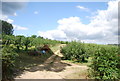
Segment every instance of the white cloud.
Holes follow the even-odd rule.
[[[11,19],[7,19],[7,22],[12,23],[15,21]]]
[[[39,14],[39,12],[38,11],[34,11],[34,14]]]
[[[52,40],[57,39],[66,39],[66,35],[63,31],[59,30],[50,30],[52,31],[48,31],[44,32],[38,31],[39,35],[44,37],[45,38],[54,39]]]
[[[96,16],[93,16],[91,19],[90,23],[88,24],[84,24],[81,22],[79,17],[73,17],[65,18],[58,20],[58,24],[59,24],[57,28],[57,29],[44,32],[40,32],[40,31],[38,32],[40,36],[42,36],[46,38],[55,39],[57,39],[59,36],[61,40],[63,39],[70,40],[77,39],[75,40],[80,40],[85,42],[96,43],[118,43],[118,34],[117,36],[118,28],[118,1],[109,1],[108,4],[108,8],[105,10],[98,10]],[[82,9],[86,9],[86,8],[79,6],[78,7]]]
[[[9,23],[13,23],[15,21],[13,20],[8,18],[8,16],[4,15],[3,16],[2,14],[1,19],[8,22]]]
[[[17,16],[17,13],[12,14],[15,16]]]
[[[89,9],[85,7],[78,5],[79,6],[75,6],[78,8],[85,11],[89,11]]]
[[[13,25],[14,29],[17,30],[29,30],[27,29],[29,28],[20,26],[16,25]]]
[[[9,18],[7,17],[9,16],[3,15],[1,16],[0,16],[2,20],[7,21],[7,22],[12,24],[14,29],[17,30],[28,30],[28,28],[27,27],[23,27],[18,25],[14,25],[13,22],[15,21]]]
[[[72,38],[81,39],[98,39],[103,36],[104,36],[104,32],[102,30],[104,29],[102,28],[98,27],[100,28],[94,27],[93,27],[89,25],[82,24],[82,22],[81,22],[79,17],[69,17],[71,18],[66,18],[65,20],[65,18],[58,21],[59,24],[58,29],[64,31],[64,33],[68,36],[66,37],[70,38],[74,39]],[[59,22],[60,21],[62,22]]]
[[[28,30],[28,28],[27,27],[23,27],[18,25],[15,25],[13,24],[14,20],[8,18],[8,16],[4,15],[3,14],[1,19],[5,21],[7,21],[7,22],[12,24],[14,29],[17,30]]]

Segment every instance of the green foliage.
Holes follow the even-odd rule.
[[[33,38],[37,38],[37,36],[35,35],[30,36]]]
[[[59,41],[47,39],[44,39],[40,37],[35,38],[33,39],[32,37],[31,41],[32,39],[31,43],[32,45],[37,47],[38,46],[44,45],[45,44],[54,46],[55,45],[61,42],[59,42]]]
[[[13,28],[12,24],[11,24],[7,22],[2,20],[2,34],[11,35],[13,34]],[[1,23],[1,19],[0,21]]]
[[[55,40],[45,39],[39,36],[40,37],[37,37],[34,35],[30,37],[20,36],[22,35],[17,36],[11,35],[7,35],[3,34],[2,37],[2,41],[3,49],[1,51],[3,55],[3,58],[0,58],[4,61],[2,61],[3,65],[3,78],[7,78],[11,76],[9,75],[12,75],[14,67],[15,67],[14,62],[16,61],[16,57],[18,56],[15,52],[14,53],[15,49],[20,50],[18,51],[23,50],[27,51],[31,46],[35,48],[35,47],[39,47],[45,44],[50,45],[48,46],[53,46],[57,44],[68,44],[65,47],[61,48],[61,52],[62,52],[64,56],[63,59],[70,60],[78,62],[86,62],[86,59],[89,57],[93,58],[92,59],[92,64],[90,66],[90,71],[89,69],[90,75],[90,77],[96,79],[120,79],[120,54],[119,56],[120,51],[119,51],[117,46],[107,45],[88,44],[72,41],[74,42],[67,42],[59,41]],[[11,47],[9,46],[13,46],[14,48],[14,49]]]
[[[85,46],[84,43],[76,42],[75,41],[70,43],[67,45],[67,46],[62,48],[61,51],[62,52],[64,56],[63,59],[76,61],[81,62],[85,62],[85,58],[89,57],[88,56],[86,53],[85,47],[83,46]]]
[[[27,52],[28,48],[28,47],[31,42],[29,37],[27,37],[23,39],[23,45],[25,45],[25,49]]]
[[[86,51],[86,54],[89,56],[87,57],[92,57],[95,52],[96,49],[97,51],[97,47],[100,45],[95,44],[91,44],[87,43],[83,45],[86,45],[84,46]]]
[[[3,33],[2,38],[2,43],[3,45],[1,46],[10,45],[14,45],[14,48],[15,46],[18,52],[21,50],[26,50],[27,51],[29,47],[33,46],[38,47],[36,46],[41,46],[45,44],[52,46],[53,46],[60,43],[61,41],[52,40],[48,39],[45,39],[41,37],[37,37],[33,35],[30,37],[26,37],[22,35],[16,35],[18,36],[10,35],[4,35]]]
[[[66,46],[62,48],[61,52],[62,52],[64,56],[63,58],[67,60],[78,61],[78,62],[82,62],[86,59],[84,58],[91,57],[92,59],[92,64],[90,65],[89,74],[90,78],[97,79],[104,79],[102,80],[109,79],[120,79],[120,54],[118,53],[119,51],[117,46],[103,45],[91,44],[87,44],[76,42],[72,42],[70,43]]]
[[[68,44],[68,41],[60,41],[61,44]]]
[[[13,44],[14,38],[14,36],[12,35],[2,35],[2,44],[7,45]]]
[[[23,36],[17,36],[15,37],[14,38],[14,43],[13,43],[17,48],[18,51],[20,51],[20,47],[22,47],[22,40]]]
[[[120,57],[118,55],[118,48],[117,46],[113,46],[101,45],[102,46],[98,46],[95,51],[95,54],[94,52],[92,59],[93,57],[92,61],[93,60],[92,64],[90,66],[91,70],[90,68],[90,77],[94,78],[95,79],[120,79],[120,75],[119,77],[120,73]]]
[[[13,48],[8,46],[4,46],[1,50],[2,56],[2,58],[1,57],[0,59],[2,59],[2,74],[3,79],[7,79],[12,77],[15,65],[14,64],[14,63],[18,56],[17,52],[16,54]]]

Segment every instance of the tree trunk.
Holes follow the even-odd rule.
[[[28,49],[28,45],[26,45],[25,50],[26,52]]]
[[[85,58],[83,56],[82,58],[82,62],[85,62]]]
[[[20,47],[18,46],[17,45],[17,50],[20,51]]]

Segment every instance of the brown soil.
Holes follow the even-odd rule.
[[[26,70],[20,75],[15,78],[16,79],[86,79],[87,77],[87,71],[88,67],[86,66],[81,66],[76,64],[70,63],[63,61],[61,61],[62,54],[60,53],[60,49],[59,49],[55,52],[54,52],[55,54],[48,58],[43,64],[36,66],[35,66],[31,68],[27,68],[27,70]],[[59,47],[62,46],[64,45],[60,45]]]

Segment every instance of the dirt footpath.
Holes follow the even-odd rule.
[[[43,64],[36,66],[35,66],[30,69],[26,70],[20,75],[15,78],[16,79],[86,79],[87,77],[87,71],[88,67],[86,66],[82,66],[75,64],[62,61],[61,60],[62,54],[60,53],[60,49],[58,50],[55,52],[54,52],[55,54],[48,58]]]

